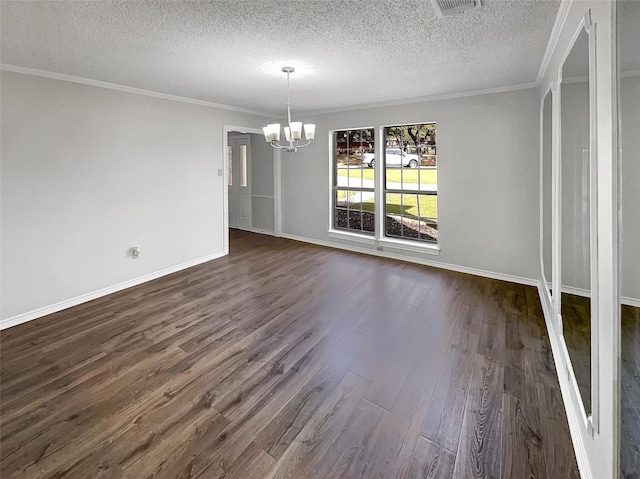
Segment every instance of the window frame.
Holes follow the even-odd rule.
[[[404,172],[406,168],[401,161],[400,167],[391,167],[391,169],[400,171],[401,180],[400,184],[401,188],[388,188],[387,179],[387,174],[389,170],[387,167],[387,154],[390,150],[399,151],[401,156],[404,150],[402,146],[386,146],[388,128],[398,128],[421,125],[436,125],[436,139],[437,137],[437,121],[430,121],[428,122],[418,122],[388,125],[381,127],[379,135],[383,141],[382,150],[384,152],[382,166],[383,164],[381,197],[382,207],[381,217],[386,221],[381,224],[381,240],[383,237],[385,242],[392,240],[395,245],[408,243],[415,246],[420,245],[418,249],[422,251],[426,245],[433,247],[439,245],[439,235],[433,240],[392,235],[388,235],[386,226],[387,208],[387,203],[386,199],[388,194],[395,194],[400,195],[402,205],[404,195],[416,196],[418,207],[420,203],[419,196],[436,196],[436,218],[424,217],[438,223],[437,211],[438,189],[436,185],[435,191],[429,191],[420,189],[421,183],[418,178],[417,189],[412,189],[406,188],[404,182]],[[437,173],[437,158],[435,169]],[[419,167],[418,172],[422,171]]]
[[[386,154],[386,129],[390,127],[404,126],[433,123],[437,125],[438,121],[420,121],[400,124],[341,128],[330,129],[328,133],[329,157],[328,165],[330,181],[329,188],[329,220],[328,237],[334,238],[376,247],[381,250],[385,249],[434,255],[438,255],[440,251],[440,234],[437,242],[425,241],[418,241],[408,238],[386,237],[386,221],[384,201],[386,181],[384,169],[384,161],[376,161],[374,167],[374,186],[373,190],[374,196],[375,230],[373,235],[342,229],[335,228],[335,218],[337,178],[336,155],[337,146],[336,133],[346,131],[374,129],[374,152],[375,158],[382,158],[381,153]]]
[[[338,148],[337,139],[338,132],[349,132],[361,130],[371,130],[373,134],[373,138],[374,144],[373,151],[375,155],[377,140],[377,129],[373,126],[366,127],[340,128],[329,131],[330,159],[329,165],[331,182],[329,203],[330,207],[330,211],[329,228],[328,233],[330,237],[335,237],[368,244],[375,244],[377,231],[377,218],[376,214],[377,210],[377,161],[374,167],[374,186],[370,188],[361,186],[342,186],[338,185],[338,176],[339,169],[337,163],[337,152]],[[339,190],[346,191],[369,192],[374,194],[374,210],[372,213],[375,219],[374,227],[374,231],[368,232],[362,229],[358,230],[345,228],[341,228],[336,225],[336,211],[340,208],[337,204],[337,193]],[[361,213],[366,212],[360,208]],[[349,207],[345,209],[349,212]]]

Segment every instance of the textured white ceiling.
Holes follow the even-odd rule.
[[[286,78],[280,67],[290,65],[297,69],[291,78],[292,104],[294,111],[313,111],[512,86],[535,81],[559,6],[559,0],[484,0],[482,9],[439,20],[429,0],[227,0],[203,1],[1,1],[1,63],[77,76],[254,110],[282,116],[286,99]]]

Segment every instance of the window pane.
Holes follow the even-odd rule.
[[[228,185],[231,186],[233,185],[233,156],[232,154],[233,150],[232,146],[227,146],[227,152],[228,174]]]
[[[334,202],[335,206],[334,219],[334,228],[347,229],[352,231],[363,232],[370,234],[375,231],[374,200],[374,193],[367,191],[344,190],[340,189],[336,191]]]
[[[334,176],[333,180],[334,196],[333,227],[370,235],[375,232],[375,187],[374,128],[369,129],[343,130],[334,132],[335,149],[334,154]]]
[[[350,171],[348,168],[344,168],[338,167],[336,173],[337,174],[336,179],[336,186],[341,187],[348,187],[349,185],[350,175]]]
[[[369,204],[370,201],[373,205],[373,193],[368,191],[348,190],[338,189],[340,190],[336,190],[337,194],[336,199],[336,207],[340,207],[350,209],[362,209],[363,202]]]
[[[360,157],[360,161],[362,166],[373,170],[375,163],[375,151],[373,147],[363,146],[361,149]],[[373,178],[373,175],[370,176]]]
[[[364,188],[373,190],[375,187],[375,171],[371,168],[359,166],[352,166],[348,168],[338,168],[337,171],[336,186],[341,187]]]
[[[386,236],[415,239],[425,241],[435,241],[437,237],[437,195],[386,193],[385,198],[386,228]]]
[[[348,165],[357,167],[360,166],[360,149],[358,148],[351,147],[348,151]]]
[[[363,211],[362,216],[362,227],[363,231],[374,235],[375,229],[375,214],[372,209],[371,211]]]
[[[385,129],[385,150],[384,154],[385,170],[385,232],[387,236],[425,241],[437,241],[437,209],[436,128],[436,123],[392,126]]]
[[[420,231],[420,239],[426,241],[438,241],[438,227],[436,219],[425,218],[421,218]]]
[[[419,191],[423,188],[422,182],[429,181],[429,177],[436,177],[431,173],[424,171],[421,167],[411,168],[404,167],[406,168],[392,166],[385,169],[386,179],[386,185],[387,189],[401,190],[400,189]]]
[[[436,147],[435,143],[432,145],[428,145],[423,148],[422,155],[422,166],[437,167],[437,162]]]
[[[335,229],[348,229],[348,211],[345,209],[336,207],[335,209],[334,224]]]
[[[241,172],[241,187],[247,187],[247,146],[245,145],[241,145],[240,148],[242,171]]]
[[[434,167],[421,167],[419,172],[420,174],[419,178],[420,180],[420,191],[437,191],[437,169]]]

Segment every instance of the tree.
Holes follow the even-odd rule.
[[[409,125],[388,127],[386,130],[386,144],[389,146],[401,146],[406,152],[407,146],[414,147],[418,155],[422,155],[422,151],[428,146],[436,145],[436,127],[435,123],[426,123],[424,124]]]

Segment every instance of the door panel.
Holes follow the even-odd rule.
[[[229,195],[229,226],[249,230],[251,229],[252,222],[251,199],[251,153],[250,140],[247,135],[241,136],[230,136],[228,137],[229,171],[228,181]]]
[[[228,220],[229,226],[236,227],[238,223],[237,188],[237,184],[233,179],[235,167],[233,169],[233,157],[234,143],[229,140],[227,148],[227,174],[228,196],[228,213],[229,217]]]

